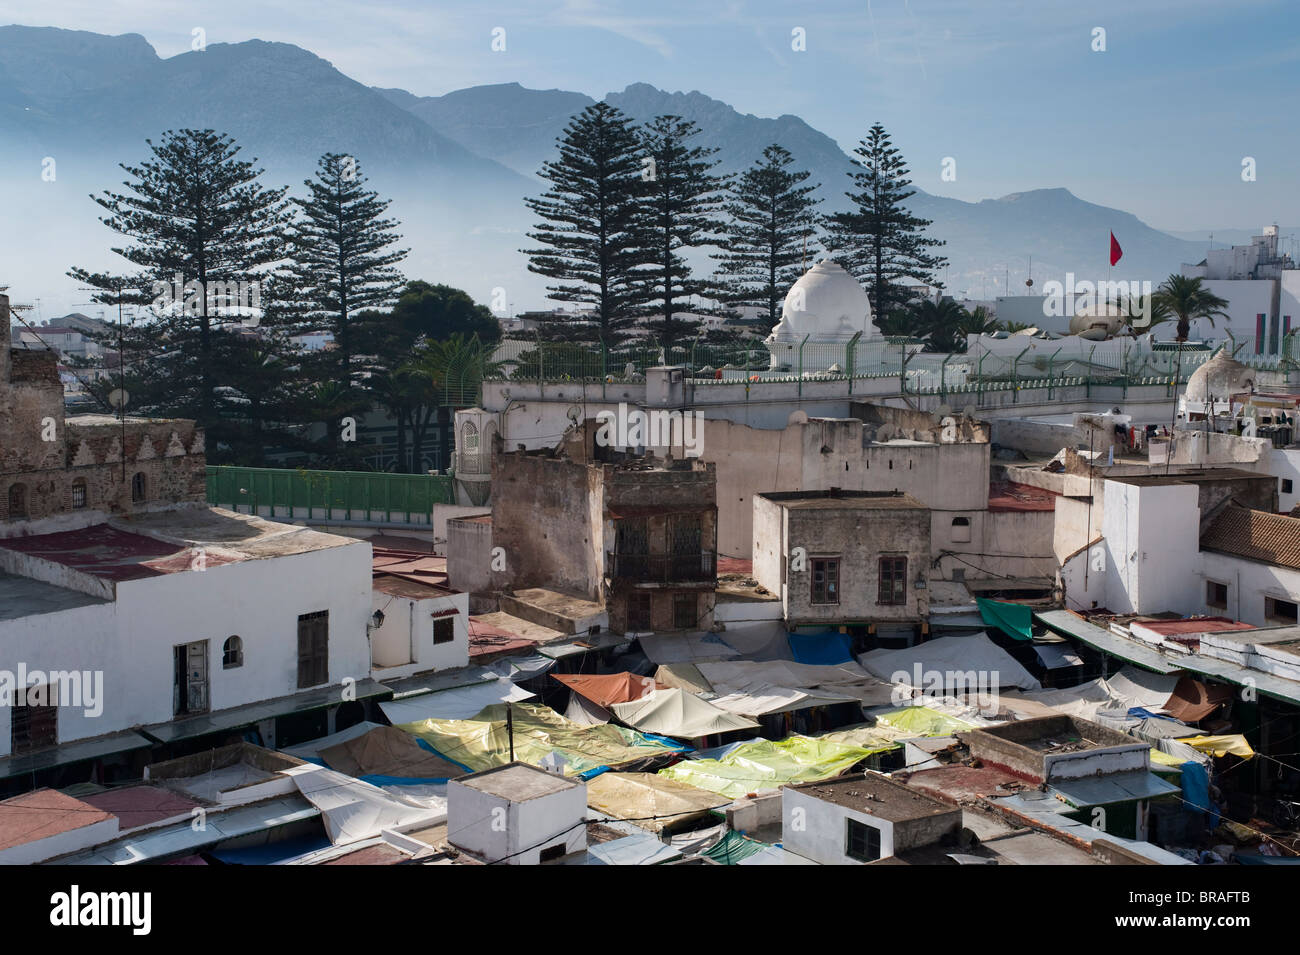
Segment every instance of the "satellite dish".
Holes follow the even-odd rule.
[[[116,410],[122,410],[129,402],[130,396],[124,389],[116,388],[111,391],[107,397],[108,403]]]

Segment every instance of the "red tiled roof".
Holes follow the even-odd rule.
[[[1230,554],[1257,561],[1300,570],[1300,518],[1296,518],[1243,507],[1234,503],[1226,506],[1200,536],[1201,549]]]

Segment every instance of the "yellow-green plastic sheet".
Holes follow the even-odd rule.
[[[677,752],[676,748],[632,730],[611,724],[583,725],[572,722],[549,707],[515,702],[512,706],[514,754],[517,761],[538,765],[549,753],[556,752],[567,760],[566,775],[576,775],[604,766],[614,766],[645,758],[662,756]],[[510,737],[506,731],[506,704],[492,704],[468,720],[447,720],[431,719],[403,724],[399,728],[425,741],[438,753],[477,772],[506,764],[510,759]]]
[[[959,731],[969,731],[977,728],[975,724],[924,706],[905,706],[899,708],[874,714],[878,725],[904,731],[912,736],[946,736]]]
[[[789,783],[814,782],[838,776],[877,751],[833,740],[794,735],[780,741],[759,740],[739,745],[720,759],[687,759],[659,771],[660,776],[733,798],[765,790],[772,790]],[[892,742],[883,748],[893,748]]]

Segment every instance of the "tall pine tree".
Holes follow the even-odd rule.
[[[266,188],[258,181],[263,170],[236,157],[240,149],[231,137],[211,130],[183,129],[166,131],[158,144],[146,139],[153,156],[137,166],[121,165],[130,178],[123,193],[108,191],[92,198],[108,213],[99,220],[133,243],[112,250],[138,268],[131,275],[115,276],[73,268],[68,275],[110,296],[124,282],[137,290],[129,299],[146,307],[147,317],[124,330],[124,361],[130,362],[130,411],[191,417],[207,430],[209,453],[220,461],[242,432],[250,393],[266,366],[244,361],[241,339],[255,334],[256,308],[274,295],[274,284],[267,282],[270,267],[284,256],[284,233],[290,218],[285,188]],[[269,329],[260,330],[267,341],[276,339]]]
[[[881,124],[876,123],[854,151],[852,181],[856,190],[844,193],[854,204],[850,210],[834,214],[825,219],[829,234],[824,244],[845,268],[866,284],[876,322],[891,321],[896,313],[907,310],[917,295],[916,283],[932,285],[948,260],[929,251],[945,244],[924,234],[931,221],[914,216],[907,210],[906,201],[914,195],[905,162]]]
[[[542,220],[528,236],[541,247],[523,251],[529,258],[529,270],[555,281],[546,287],[552,300],[588,306],[593,310],[594,328],[568,323],[549,323],[542,330],[548,338],[599,340],[610,346],[626,337],[636,307],[643,301],[644,291],[636,273],[646,258],[637,233],[638,205],[643,192],[642,167],[638,141],[629,118],[618,109],[598,101],[573,118],[558,141],[559,159],[545,163],[539,175],[551,185],[541,197],[526,199],[527,207]]]
[[[808,252],[807,241],[814,236],[817,224],[816,201],[811,196],[820,184],[804,185],[810,172],[790,169],[795,157],[780,145],[772,144],[764,150],[762,158],[741,174],[731,185],[724,251],[715,255],[724,280],[724,300],[730,304],[757,307],[764,312],[769,324],[776,324],[785,292],[799,277]]]
[[[643,310],[650,318],[649,329],[663,348],[666,361],[672,361],[671,348],[696,331],[699,322],[684,319],[675,313],[694,295],[711,295],[717,290],[711,283],[695,278],[682,252],[719,244],[723,226],[718,217],[725,201],[727,179],[712,172],[718,161],[711,158],[718,150],[689,143],[700,131],[694,122],[672,115],[658,116],[639,132],[644,158],[651,160],[647,170],[646,196],[640,216],[640,242],[647,251],[652,264],[644,274],[647,303]]]
[[[383,217],[390,203],[368,189],[358,161],[350,155],[328,153],[320,158],[314,179],[303,181],[308,190],[305,198],[292,198],[299,214],[292,231],[291,258],[285,274],[295,293],[295,325],[301,331],[329,329],[336,348],[321,353],[320,380],[332,380],[351,388],[358,372],[354,362],[359,350],[357,315],[364,310],[391,308],[402,291],[406,280],[395,266],[406,257],[407,251],[393,247],[401,238],[394,230],[398,221]]]

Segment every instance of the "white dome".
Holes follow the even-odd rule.
[[[1097,304],[1084,306],[1078,310],[1069,322],[1069,333],[1090,340],[1104,340],[1117,334],[1125,324],[1126,316],[1122,309],[1112,304]]]
[[[806,334],[811,342],[846,342],[861,331],[863,341],[882,337],[872,322],[871,307],[867,293],[847,271],[830,259],[823,259],[796,281],[785,297],[781,320],[772,332],[772,340],[801,341]]]
[[[1226,352],[1220,351],[1211,359],[1193,372],[1188,380],[1185,393],[1186,400],[1202,402],[1209,400],[1226,401],[1234,394],[1254,392],[1256,374],[1254,370],[1230,357]]]

